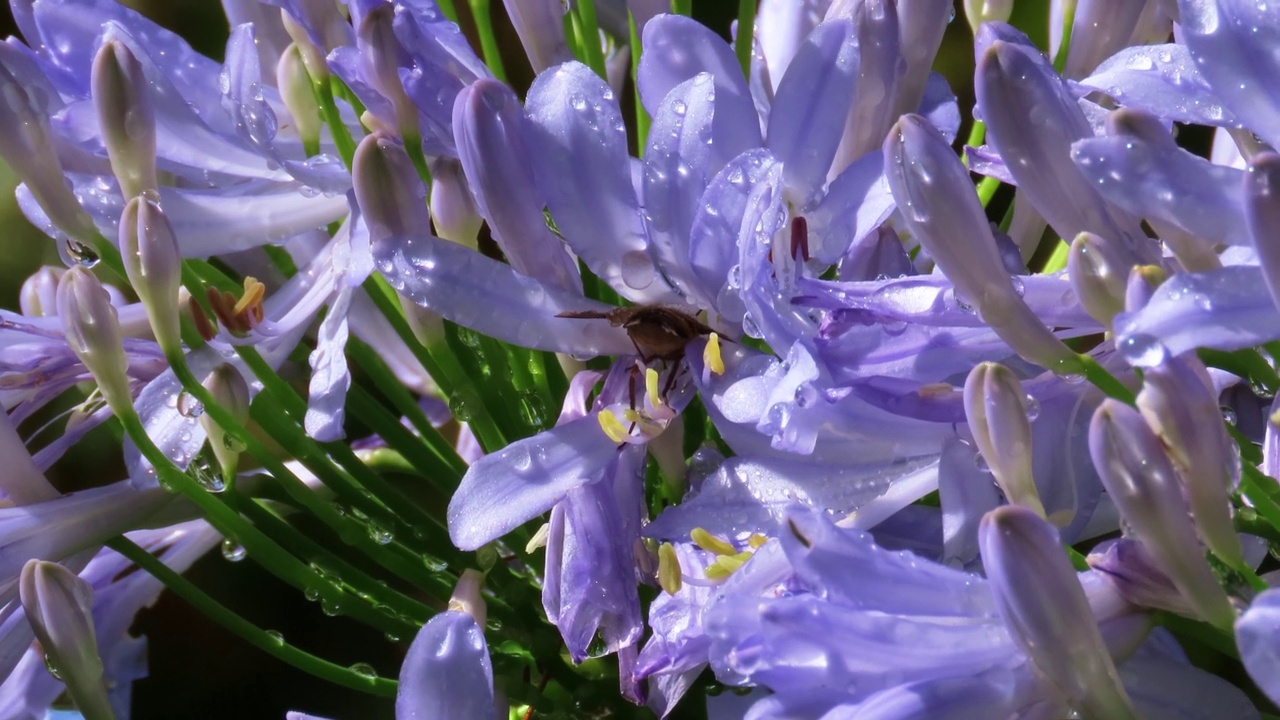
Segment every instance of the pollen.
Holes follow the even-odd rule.
[[[727,541],[713,535],[701,527],[691,530],[690,537],[694,544],[701,548],[717,555],[726,556],[730,556],[736,554],[736,549]]]
[[[598,420],[602,430],[610,439],[619,444],[627,442],[629,438],[629,434],[621,421],[619,421],[612,411],[605,409],[598,412]]]
[[[645,373],[645,381],[647,396],[651,407],[656,410],[663,406],[663,402],[659,390],[659,374],[654,368],[646,368]]]
[[[718,334],[713,332],[709,334],[708,341],[703,352],[703,358],[705,366],[715,375],[723,375],[725,368],[721,354],[720,343]]]
[[[661,588],[669,594],[674,595],[679,592],[683,584],[682,571],[675,548],[671,543],[663,543],[658,550],[658,582]]]
[[[218,320],[231,333],[242,336],[246,334],[263,321],[264,313],[263,301],[265,297],[266,288],[264,284],[252,277],[245,277],[243,291],[240,296],[211,287],[206,288],[206,296],[211,309]]]

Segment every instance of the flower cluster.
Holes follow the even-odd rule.
[[[42,718],[63,696],[88,720],[130,717],[131,681],[146,675],[146,640],[129,633],[134,616],[166,588],[250,644],[325,681],[395,700],[396,718],[699,716],[713,718],[1260,718],[1280,704],[1280,373],[1280,4],[1245,0],[1063,0],[1050,3],[964,2],[966,30],[950,0],[768,0],[742,2],[732,31],[697,21],[688,2],[505,0],[524,55],[502,52],[488,0],[347,0],[222,0],[232,29],[220,64],[117,0],[10,0],[21,38],[0,44],[0,157],[17,173],[20,210],[55,243],[65,267],[44,267],[23,284],[19,311],[0,310],[0,718]],[[247,619],[181,574],[216,545],[227,560],[253,560],[331,615],[344,614],[403,647],[397,682],[362,663],[344,668]],[[93,428],[115,433],[126,474],[63,493],[57,471]],[[971,44],[973,108],[957,99],[943,52],[945,37]],[[527,87],[508,83],[506,65],[527,62],[535,77]]]

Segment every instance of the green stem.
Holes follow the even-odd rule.
[[[739,0],[738,13],[737,35],[734,44],[734,50],[744,77],[750,79],[750,65],[751,61],[754,24],[757,0]]]
[[[1099,364],[1093,357],[1086,354],[1077,354],[1077,360],[1079,364],[1078,371],[1082,373],[1086,379],[1107,395],[1132,406],[1136,399],[1134,393],[1118,379]]]
[[[498,44],[493,30],[490,0],[468,0],[476,26],[485,62],[496,79],[505,84],[506,77]]]
[[[577,7],[575,30],[578,35],[584,57],[583,62],[607,82],[607,74],[599,34],[599,28],[595,8],[594,0],[578,0]]]
[[[403,616],[403,622],[422,624],[434,614],[433,610],[420,602],[390,588],[305,536],[294,531],[282,517],[265,506],[262,501],[234,494],[229,498],[234,507],[288,550],[300,558],[306,558],[312,569],[323,568],[325,576],[333,574],[353,590],[353,594],[375,607],[384,606]],[[446,598],[452,593],[452,583],[434,575],[431,579],[433,586],[424,589],[434,598]]]
[[[628,24],[631,55],[631,72],[634,90],[634,101],[636,112],[636,150],[637,157],[643,156],[646,146],[651,119],[641,100],[637,78],[637,74],[642,51],[641,44],[641,38],[634,14],[628,11]]]
[[[1063,73],[1068,57],[1073,34],[1073,28],[1077,5],[1077,0],[1066,0],[1063,4],[1063,25],[1060,45],[1057,53],[1054,58],[1053,67],[1059,73]]]
[[[174,353],[168,359],[173,371],[185,390],[203,404],[205,412],[230,436],[237,441],[275,477],[289,496],[333,530],[346,542],[356,545],[371,558],[399,576],[416,584],[426,573],[425,568],[396,550],[395,546],[382,546],[368,536],[367,529],[359,526],[350,519],[338,514],[330,504],[317,495],[240,423],[224,409],[192,373],[182,354]],[[288,438],[287,426],[279,425],[268,420],[264,428],[269,432],[275,431]],[[306,455],[307,449],[299,444],[294,448]],[[332,465],[321,463],[323,467],[332,470]]]
[[[324,121],[329,128],[336,148],[345,166],[349,171],[353,166],[353,159],[356,145],[349,131],[342,120],[340,112],[335,102],[332,89],[327,80],[316,81],[313,77],[312,87]]]
[[[289,584],[304,591],[319,588],[320,599],[336,606],[342,606],[345,593],[325,581],[316,572],[291,555],[259,529],[248,522],[227,505],[207,492],[175,465],[153,442],[147,434],[136,412],[130,411],[117,417],[144,457],[151,463],[163,485],[180,493],[198,507],[206,519],[222,534],[240,545],[263,567]],[[351,616],[386,632],[403,632],[403,624],[386,617],[361,603],[353,606]]]
[[[400,415],[407,419],[420,436],[412,445],[416,447],[426,446],[432,457],[431,467],[453,480],[441,489],[450,490],[456,488],[456,482],[466,471],[467,465],[458,455],[455,449],[432,425],[415,399],[371,348],[358,340],[352,339],[348,345],[348,350],[359,367],[370,377],[374,384]],[[362,422],[371,423],[368,413],[355,410],[355,414]]]
[[[1272,495],[1270,488],[1275,488],[1276,484],[1275,480],[1265,475],[1250,463],[1246,462],[1242,464],[1241,490],[1247,499],[1252,503],[1257,514],[1274,528],[1280,528],[1280,505]]]
[[[671,0],[670,6],[672,15],[673,14],[688,16],[692,16],[692,0]]]
[[[988,206],[1001,185],[1001,181],[994,177],[986,176],[978,184],[976,190],[980,202],[984,208]]]
[[[368,676],[314,656],[284,642],[280,637],[269,634],[233,612],[206,594],[192,583],[127,538],[120,537],[107,542],[108,546],[138,565],[203,614],[248,643],[289,664],[314,676],[341,686],[379,696],[394,697],[399,684],[393,680]]]

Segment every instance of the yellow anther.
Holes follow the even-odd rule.
[[[767,536],[759,533],[754,533],[748,538],[747,545],[753,550],[758,549],[767,543],[769,539]]]
[[[1269,421],[1273,426],[1280,427],[1280,410],[1278,410],[1270,416]]]
[[[713,332],[709,336],[703,354],[703,360],[706,367],[715,375],[722,375],[725,370],[720,348],[719,335]]]
[[[646,368],[645,373],[645,380],[647,396],[651,407],[655,409],[661,408],[663,404],[659,392],[659,375],[657,371],[652,368]]]
[[[623,419],[629,423],[638,423],[643,421],[644,419],[641,413],[635,409],[628,409],[623,411]]]
[[[234,314],[239,315],[249,308],[256,307],[260,305],[265,295],[266,286],[251,276],[244,277],[244,292],[242,296],[235,304],[233,310]]]
[[[714,554],[724,556],[730,556],[736,554],[737,550],[728,542],[711,534],[703,528],[699,527],[692,530],[690,534],[691,540],[699,547]]]
[[[744,552],[733,555],[726,555],[718,557],[715,562],[708,566],[705,572],[707,578],[716,580],[726,578],[742,566],[751,557],[751,553]]]
[[[610,410],[605,409],[598,412],[598,420],[602,430],[613,441],[620,444],[625,442],[629,439],[629,434],[624,426]]]
[[[670,543],[663,543],[658,550],[658,580],[660,587],[670,595],[678,593],[682,587],[682,571],[679,563],[679,559],[674,546]]]

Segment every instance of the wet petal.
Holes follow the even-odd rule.
[[[410,646],[400,670],[399,687],[396,698],[396,720],[428,720],[447,717],[462,720],[491,720],[495,715],[492,667],[483,630],[468,613],[450,610],[432,617],[417,634]]]
[[[538,182],[547,194],[547,207],[570,248],[603,280],[624,297],[640,303],[675,299],[670,288],[655,268],[631,178],[625,130],[613,92],[601,78],[581,63],[568,63],[539,76],[529,91],[525,109],[534,130],[530,134]]]
[[[535,436],[517,441],[480,459],[469,468],[449,505],[448,520],[451,538],[459,548],[472,550],[503,535],[523,523],[545,512],[572,490],[596,477],[618,451],[618,446],[601,431],[597,418],[593,414]]]
[[[1242,122],[1274,147],[1280,142],[1280,87],[1274,80],[1280,73],[1280,60],[1273,51],[1280,42],[1280,7],[1273,4],[1249,2],[1241,0],[1182,0],[1179,4],[1182,42],[1186,45],[1204,77],[1227,108]]]
[[[858,56],[852,24],[849,20],[832,20],[819,25],[798,51],[789,68],[790,72],[781,80],[773,103],[786,111],[771,113],[767,133],[767,147],[783,162],[785,183],[797,203],[808,204],[824,185],[853,100],[852,89],[858,70]]]
[[[1213,89],[1199,71],[1188,48],[1184,45],[1171,43],[1159,45],[1143,45],[1125,48],[1098,66],[1089,77],[1079,81],[1079,86],[1106,93],[1122,105],[1151,112],[1165,120],[1208,125],[1229,126],[1236,124],[1235,116],[1223,106]]]
[[[470,249],[424,235],[416,238],[394,237],[374,245],[375,262],[390,284],[415,303],[432,310],[458,324],[516,345],[586,356],[630,354],[635,350],[624,330],[612,327],[607,320],[598,320],[556,317],[557,313],[592,310],[606,312],[612,307],[568,292],[550,288]]]
[[[1119,350],[1132,365],[1141,366],[1158,363],[1166,352],[1176,355],[1202,347],[1231,350],[1249,347],[1280,338],[1280,316],[1265,283],[1261,269],[1255,266],[1228,266],[1217,270],[1200,273],[1177,273],[1155,290],[1149,302],[1140,311],[1118,314],[1114,322]]]
[[[713,168],[717,169],[739,154],[762,143],[760,123],[745,80],[731,48],[717,35],[705,26],[687,17],[676,15],[659,15],[645,24],[642,43],[644,50],[637,74],[637,82],[644,105],[651,114],[656,114],[661,101],[679,84],[703,72],[711,73],[715,81],[716,114],[712,124]]]
[[[1240,650],[1241,659],[1250,676],[1273,702],[1280,702],[1280,622],[1280,589],[1272,589],[1263,592],[1255,598],[1250,606],[1238,619],[1235,624],[1236,640]]]

